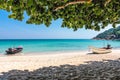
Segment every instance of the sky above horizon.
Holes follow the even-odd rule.
[[[99,31],[87,30],[83,28],[81,29],[76,30],[78,31],[73,31],[73,29],[63,28],[61,28],[62,21],[63,20],[59,19],[55,21],[52,21],[52,24],[47,28],[44,24],[38,25],[30,24],[26,24],[26,19],[27,21],[28,17],[26,14],[24,15],[25,19],[22,21],[18,21],[13,19],[9,19],[8,17],[9,13],[5,11],[1,10],[0,11],[0,39],[89,39],[94,37],[98,34],[112,27],[111,25],[108,25],[108,27],[98,32]]]

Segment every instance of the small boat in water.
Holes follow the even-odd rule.
[[[21,52],[22,52],[23,48],[22,47],[19,47],[15,48],[8,48],[8,50],[6,50],[6,54],[8,55],[9,54],[15,54]]]
[[[101,48],[91,47],[90,48],[92,51],[92,53],[99,54],[111,53],[112,51],[111,47],[110,49],[103,47],[105,48]]]

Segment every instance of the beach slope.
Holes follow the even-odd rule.
[[[6,72],[10,70],[27,70],[31,71],[35,70],[39,68],[53,66],[58,66],[67,64],[71,65],[75,65],[86,64],[87,61],[96,61],[109,60],[107,59],[112,60],[120,58],[120,51],[118,50],[113,50],[112,53],[104,54],[89,54],[91,53],[86,51],[80,52],[75,52],[67,53],[51,54],[37,54],[33,55],[35,54],[24,55],[20,55],[4,56],[0,56],[0,73],[2,72]]]

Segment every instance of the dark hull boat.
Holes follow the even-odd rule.
[[[8,50],[6,50],[6,54],[15,54],[21,52],[22,52],[23,48],[21,47],[16,47],[18,48],[15,48],[11,49],[13,48],[8,48]]]

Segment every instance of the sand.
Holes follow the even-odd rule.
[[[0,73],[3,72],[8,72],[10,70],[15,70],[13,69],[17,70],[15,69],[20,70],[27,70],[32,71],[43,67],[56,66],[65,65],[63,64],[75,65],[86,64],[87,61],[100,61],[110,59],[110,60],[114,60],[120,58],[120,50],[112,50],[112,53],[104,54],[89,54],[92,53],[87,51],[75,52],[64,53],[66,52],[59,53],[42,54],[30,54],[24,55],[26,54],[19,55],[5,56],[1,55],[0,58]]]

